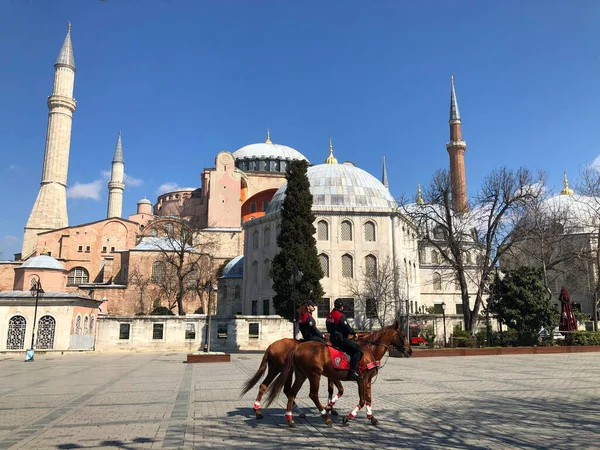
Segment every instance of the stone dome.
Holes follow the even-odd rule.
[[[142,204],[146,204],[150,205],[152,204],[148,199],[144,198],[144,199],[139,200],[137,204],[139,205]]]
[[[322,164],[309,167],[307,173],[310,185],[310,190],[313,196],[313,206],[320,207],[329,207],[336,209],[388,210],[397,208],[397,204],[387,188],[376,178],[367,172],[351,164]],[[268,207],[267,214],[275,212],[281,209],[285,195],[287,184],[283,184],[275,194]]]
[[[284,145],[276,144],[269,142],[252,144],[243,147],[234,152],[233,155],[236,160],[245,159],[264,159],[287,160],[307,160],[307,158],[298,151],[290,147]]]
[[[567,233],[581,231],[588,229],[593,230],[596,226],[598,221],[597,216],[597,211],[600,210],[600,199],[592,197],[575,194],[567,195],[559,194],[548,198],[542,203],[542,211],[546,211],[549,216],[558,216],[560,221],[565,225]]]
[[[243,278],[243,254],[234,258],[224,267],[221,278],[225,279],[232,278]]]
[[[65,270],[61,262],[50,256],[44,254],[37,256],[33,257],[24,262],[21,266],[21,268],[38,269],[64,270]]]

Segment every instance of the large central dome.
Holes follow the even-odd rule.
[[[310,190],[313,196],[313,206],[320,207],[330,207],[334,209],[352,209],[387,210],[396,208],[397,204],[387,188],[377,179],[367,172],[351,164],[323,164],[309,167],[307,173],[310,185]],[[275,194],[268,207],[267,214],[278,211],[282,208],[287,184],[284,184]]]
[[[236,160],[243,159],[266,159],[289,160],[307,160],[307,158],[298,151],[290,147],[284,145],[269,143],[263,143],[251,144],[243,147],[234,152],[233,155]]]

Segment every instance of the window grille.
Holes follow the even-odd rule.
[[[39,277],[37,275],[33,275],[30,280],[30,288],[35,287],[36,287],[39,280]]]
[[[352,224],[348,221],[343,221],[341,224],[341,240],[344,241],[352,241]]]
[[[330,299],[328,298],[323,298],[318,301],[317,306],[317,317],[320,318],[326,318],[329,313],[331,309],[330,304]]]
[[[346,278],[353,278],[353,261],[352,256],[346,254],[342,256],[342,276]]]
[[[375,278],[377,275],[377,260],[375,256],[371,255],[367,255],[365,258],[365,272],[367,277],[371,278]]]
[[[463,305],[461,304],[455,304],[456,310],[456,314],[463,314]]]
[[[89,334],[89,318],[87,315],[84,317],[83,326],[83,334],[85,335]]]
[[[164,229],[165,227],[165,232],[167,235],[172,237],[174,234],[174,225],[171,223],[166,223]]]
[[[318,240],[323,241],[328,241],[329,239],[328,227],[328,223],[322,220],[318,222],[317,227],[317,236]]]
[[[439,264],[439,253],[438,255],[437,251],[433,250],[431,253],[431,260],[432,264]]]
[[[441,290],[441,276],[440,274],[436,272],[437,273],[433,273],[433,289],[436,290]]]
[[[53,349],[54,340],[56,323],[55,319],[51,316],[47,315],[40,318],[38,322],[38,326],[36,344],[36,348],[41,349]],[[77,317],[81,320],[81,315]]]
[[[6,348],[9,350],[21,350],[24,348],[26,328],[26,320],[23,316],[17,315],[19,316],[13,316],[9,321],[8,334]]]
[[[365,241],[370,242],[374,242],[376,241],[375,230],[375,225],[373,222],[369,221],[364,224],[364,229]]]
[[[329,258],[328,256],[324,254],[320,254],[319,257],[319,261],[325,277],[329,278],[328,277],[330,276],[329,269]]]
[[[348,318],[354,318],[355,313],[354,306],[354,298],[341,298],[342,302],[343,300],[344,309],[343,314]]]
[[[440,226],[439,226],[434,229],[434,239],[439,240],[444,240],[446,234],[444,229]]]
[[[89,273],[85,268],[81,267],[75,267],[69,272],[67,280],[67,286],[77,286],[81,284],[85,284],[89,282]]]
[[[158,283],[164,282],[166,277],[166,266],[164,262],[162,261],[155,261],[152,266],[152,273],[151,277],[153,282]]]
[[[433,309],[434,314],[442,314],[443,312],[442,308],[441,303],[439,304],[435,303],[437,304],[434,304],[434,311]]]
[[[372,298],[367,298],[366,301],[366,317],[369,318],[377,318],[377,304],[376,299]]]
[[[76,335],[80,335],[82,331],[81,324],[81,317],[79,314],[76,318],[75,328],[74,333]]]
[[[95,320],[95,316],[92,314],[90,317],[89,331],[90,333],[94,333]]]

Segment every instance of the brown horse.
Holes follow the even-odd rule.
[[[267,375],[259,387],[259,391],[254,404],[254,411],[257,419],[262,419],[263,415],[260,409],[260,403],[263,395],[273,380],[278,376],[282,369],[287,355],[291,353],[301,342],[290,338],[285,338],[277,341],[270,345],[265,352],[260,366],[256,373],[244,385],[241,395],[242,396],[252,389],[263,375],[268,367],[268,371]],[[343,394],[344,390],[341,382],[337,381],[328,380],[328,387],[329,401],[327,409],[333,416],[338,414],[334,407],[335,403]],[[297,411],[302,419],[305,416],[293,401],[293,406]],[[334,383],[338,391],[334,397],[333,390]],[[326,348],[324,345],[317,342],[312,342],[322,347]],[[284,391],[287,395],[289,389],[285,387]]]
[[[273,384],[268,388],[266,406],[270,405],[277,397],[284,386],[288,396],[287,410],[285,415],[288,425],[296,427],[292,417],[292,407],[296,396],[307,377],[310,383],[310,396],[328,427],[332,426],[331,419],[318,398],[319,387],[321,376],[325,376],[333,380],[348,380],[348,371],[334,369],[328,348],[314,342],[306,342],[300,344],[287,356],[283,370]],[[403,353],[406,358],[413,354],[408,341],[399,329],[397,320],[393,325],[369,334],[358,340],[363,350],[363,356],[359,367],[367,367],[363,372],[363,378],[358,381],[359,403],[350,414],[344,417],[343,423],[347,424],[366,403],[367,416],[373,425],[379,424],[372,414],[371,380],[378,370],[378,362],[382,359],[389,347],[393,346]],[[290,389],[292,374],[296,376]]]

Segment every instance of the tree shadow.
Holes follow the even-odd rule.
[[[120,440],[107,440],[103,441],[98,444],[88,446],[84,446],[76,443],[69,443],[56,445],[56,448],[61,450],[74,449],[97,448],[98,446],[103,447],[111,447],[123,449],[128,450],[137,450],[139,447],[134,446],[134,444],[143,444],[152,443],[156,440],[152,438],[138,437],[132,440],[131,443],[127,443]]]

